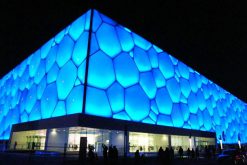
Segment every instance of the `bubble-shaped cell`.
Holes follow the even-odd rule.
[[[116,74],[116,78],[121,85],[126,88],[127,87],[136,84],[139,80],[139,72],[133,60],[129,55],[128,53],[120,53],[114,60],[114,65]]]
[[[130,118],[125,111],[122,111],[118,113],[113,115],[113,118],[116,119],[125,120],[130,121],[131,119]]]
[[[27,122],[29,120],[28,115],[25,111],[21,114],[20,119],[22,123],[24,122]],[[6,129],[5,128],[5,130],[6,130]]]
[[[99,46],[101,50],[111,57],[115,57],[121,50],[121,46],[118,39],[116,32],[114,27],[108,24],[104,23],[99,27],[99,28],[97,32],[96,31],[96,36],[98,40]]]
[[[66,109],[64,101],[59,101],[56,106],[55,109],[52,114],[52,117],[56,117],[66,115]]]
[[[74,38],[75,42],[81,35],[83,33],[85,24],[86,18],[85,14],[81,16],[72,23],[69,29],[69,34],[73,40]]]
[[[192,129],[199,130],[200,128],[199,121],[198,123],[198,118],[196,114],[191,114],[189,120],[190,125]]]
[[[37,71],[34,77],[34,82],[37,84],[39,84],[43,77],[44,77],[45,73],[45,61],[43,60],[41,60]]]
[[[210,131],[212,124],[211,116],[210,115],[207,109],[206,108],[203,112],[204,126],[207,131]]]
[[[57,88],[55,83],[51,83],[53,84],[49,84],[45,90],[41,99],[41,111],[42,119],[49,118],[51,117],[52,113],[53,112],[55,107],[57,103]]]
[[[134,50],[134,60],[136,64],[139,71],[142,72],[148,71],[151,70],[151,66],[147,52],[146,52],[142,49],[138,47],[135,47]]]
[[[56,81],[58,75],[59,69],[58,65],[55,63],[54,64],[50,70],[49,71],[47,75],[47,82],[48,84],[53,82]]]
[[[40,54],[40,50],[38,50],[31,56],[30,57],[31,61],[30,59],[29,70],[29,75],[30,77],[34,77],[34,75],[35,75],[38,68],[40,61],[40,57],[41,59]]]
[[[149,59],[151,64],[152,68],[158,68],[159,63],[158,60],[158,55],[154,48],[153,47],[149,49],[148,52]]]
[[[117,113],[124,109],[124,88],[118,83],[116,82],[114,83],[108,88],[107,93],[108,97],[113,113]]]
[[[190,114],[190,112],[187,104],[181,103],[180,102],[180,106],[184,121],[188,121]]]
[[[220,125],[220,120],[221,120],[217,110],[215,110],[213,116],[213,120],[214,118],[213,122],[214,121],[216,125]]]
[[[90,57],[89,62],[88,80],[88,84],[95,87],[105,89],[109,87],[115,80],[115,75],[113,65],[111,58],[101,51],[99,51]]]
[[[160,53],[158,56],[159,64],[159,68],[165,78],[168,79],[174,76],[174,67],[172,62],[167,53],[163,52],[164,53]]]
[[[198,89],[196,76],[195,75],[194,73],[190,73],[190,77],[189,80],[191,88],[191,90],[195,93],[196,93]]]
[[[27,60],[24,60],[22,63],[17,66],[17,73],[19,77],[22,77],[23,74],[26,69],[27,65]]]
[[[171,118],[173,122],[173,125],[176,127],[182,127],[184,123],[183,117],[182,113],[180,109],[180,105],[178,104],[173,104],[173,106],[171,114]]]
[[[142,37],[134,33],[132,33],[132,36],[135,44],[139,47],[145,50],[148,50],[152,45],[152,44]]]
[[[23,113],[24,109],[25,111],[27,97],[28,93],[28,90],[26,89],[23,91],[22,91],[19,104],[20,106],[20,113]],[[6,111],[8,111],[8,107],[5,106],[8,104],[4,104],[3,107],[3,114],[6,115],[7,114]]]
[[[83,96],[84,87],[83,85],[79,85],[79,86],[74,87],[70,93],[66,100],[66,104],[67,114],[81,113],[82,112]]]
[[[116,29],[118,36],[122,49],[122,50],[127,52],[133,49],[134,45],[134,42],[132,38],[131,33],[127,31],[127,30],[120,26],[117,26]]]
[[[178,69],[181,76],[186,79],[189,79],[189,73],[190,75],[189,68],[186,66],[188,65],[186,65],[182,62],[179,61],[178,64]]]
[[[140,84],[143,89],[148,97],[151,99],[153,99],[155,97],[156,91],[157,90],[155,82],[153,76],[152,72],[143,72],[145,73],[141,73],[140,76]]]
[[[125,90],[125,108],[127,113],[133,121],[139,121],[143,119],[148,116],[150,108],[150,103],[148,98],[142,89],[139,85],[135,85],[130,87]]]
[[[100,13],[99,13],[102,19],[102,21],[108,24],[114,25],[115,27],[116,23],[116,22],[110,18]]]
[[[178,63],[178,59],[177,59],[174,57],[170,55],[169,56],[170,58],[173,64],[173,65],[177,65]]]
[[[92,31],[95,32],[97,31],[99,27],[102,23],[102,20],[98,11],[94,10],[93,20],[92,25]]]
[[[29,113],[30,113],[36,101],[36,93],[37,89],[36,85],[33,85],[28,92],[27,97],[26,104],[26,108],[25,108],[28,114]]]
[[[181,90],[179,84],[175,78],[170,78],[172,79],[167,80],[167,85],[166,83],[167,89],[173,102],[178,103],[180,100]]]
[[[75,86],[81,85],[81,83],[79,79],[76,79],[75,84]]]
[[[202,110],[205,109],[207,105],[206,106],[206,101],[202,92],[200,88],[197,93],[197,98],[199,110],[200,109]]]
[[[41,59],[45,59],[47,56],[51,48],[54,41],[53,37],[52,39],[51,39],[47,42],[41,47]]]
[[[152,120],[156,122],[157,120],[157,115],[152,111],[150,111],[149,116]]]
[[[59,44],[62,40],[64,37],[65,33],[65,29],[61,31],[54,37],[56,43]]]
[[[75,64],[78,66],[85,60],[87,54],[88,40],[88,32],[84,32],[76,42],[74,48],[72,58]]]
[[[188,98],[188,101],[187,101],[189,108],[190,112],[196,114],[198,110],[198,104],[196,95],[192,92],[191,92]]]
[[[151,124],[155,124],[155,120],[154,122],[151,118],[148,117],[146,118],[143,120],[142,119],[142,123]]]
[[[153,74],[154,78],[157,88],[164,87],[166,85],[166,81],[164,77],[159,69],[152,69]]]
[[[187,98],[188,98],[189,94],[190,96],[191,88],[189,82],[189,81],[183,78],[180,78],[179,83],[180,81],[180,86],[182,94]]]
[[[156,100],[151,100],[151,109],[156,115],[159,114],[158,106],[157,105],[155,101]]]
[[[170,115],[165,115],[159,114],[161,115],[158,115],[157,121],[157,125],[169,126],[173,127],[173,125]]]
[[[56,61],[59,67],[61,68],[64,64],[68,62],[71,57],[74,45],[74,42],[67,34],[63,39],[59,45],[57,53]]]
[[[48,72],[55,62],[58,48],[57,44],[56,46],[53,46],[49,52],[47,57],[46,60],[46,72]]]
[[[41,118],[40,104],[39,100],[38,103],[37,101],[31,112],[29,115],[29,121],[40,120]]]
[[[37,90],[37,99],[40,99],[41,98],[46,87],[46,77],[43,77],[43,78],[39,84],[38,83]]]
[[[58,75],[56,83],[57,84],[58,98],[62,100],[66,98],[73,87],[77,76],[77,69],[74,64],[70,61],[69,62],[65,64],[59,72]]]
[[[90,53],[91,55],[98,51],[99,50],[98,41],[97,41],[95,33],[92,33],[91,36]]]
[[[203,117],[204,119],[203,114],[201,111],[198,111],[197,114],[199,125],[200,127],[203,126],[204,121]]]
[[[87,87],[87,99],[85,113],[89,115],[92,115],[104,117],[112,117],[112,113],[110,105],[108,101],[107,95],[106,94],[104,90],[102,90],[95,88],[91,87]]]
[[[78,71],[78,76],[81,82],[84,83],[85,79],[85,75],[86,61],[85,61],[79,66]]]
[[[162,87],[164,88],[160,88],[157,90],[156,97],[155,99],[160,113],[168,115],[170,115],[172,110],[172,105],[173,103],[168,92],[166,88]]]

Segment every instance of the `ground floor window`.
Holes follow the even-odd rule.
[[[42,130],[35,130],[29,131],[13,132],[10,147],[10,149],[26,150],[44,150],[45,148],[46,130],[44,129]]]
[[[143,133],[135,132],[129,132],[129,152],[136,152],[136,150],[139,150],[141,152],[158,152],[158,151],[160,147],[165,148],[169,146],[168,141],[168,135],[160,134]]]

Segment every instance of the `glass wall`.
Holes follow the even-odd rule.
[[[44,150],[45,148],[46,130],[44,129],[42,130],[37,130],[27,131],[13,132],[10,147],[10,149],[27,150]]]
[[[141,152],[156,152],[158,151],[160,147],[165,148],[169,146],[168,139],[168,135],[160,134],[141,133],[137,132],[129,132],[129,152],[136,152],[136,150],[139,150]]]
[[[116,146],[118,150],[119,155],[123,155],[124,151],[124,133],[123,131],[111,130],[97,129],[93,128],[79,127],[72,127],[74,128],[69,128],[68,143],[68,151],[79,151],[80,142],[80,138],[82,137],[86,137],[87,139],[87,145],[93,147],[98,156],[102,156],[103,152],[102,144],[103,146],[103,144],[107,146],[108,148],[111,146]]]
[[[200,149],[199,150],[203,151],[206,146],[215,146],[215,138],[211,138],[201,137],[195,137],[196,146]]]
[[[185,136],[171,135],[171,147],[173,147],[175,152],[177,152],[179,149],[179,147],[182,147],[184,151],[188,149],[189,147],[190,149],[190,145],[189,136]],[[191,143],[192,148],[194,146],[193,141],[193,137],[190,139],[192,139],[191,141],[192,145]]]

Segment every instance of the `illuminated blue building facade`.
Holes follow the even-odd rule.
[[[239,135],[243,143],[247,142],[247,105],[237,98],[183,63],[138,35],[95,10],[90,10],[54,37],[0,80],[0,139],[9,139],[12,125],[20,123],[79,113],[90,115],[158,125],[205,131],[216,132],[217,138],[224,134],[225,143],[237,143]]]

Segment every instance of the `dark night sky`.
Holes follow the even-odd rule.
[[[154,0],[147,2],[131,0],[94,0],[96,9],[109,16],[121,24],[128,27],[133,31],[139,34],[193,68],[205,76],[241,99],[247,102],[247,85],[247,78],[246,74],[247,68],[246,60],[247,48],[247,6],[243,3],[236,4],[232,2],[220,0],[196,0],[192,1],[162,0]],[[32,53],[57,33],[86,11],[90,5],[89,0],[21,0],[0,0],[0,78],[4,75]]]

